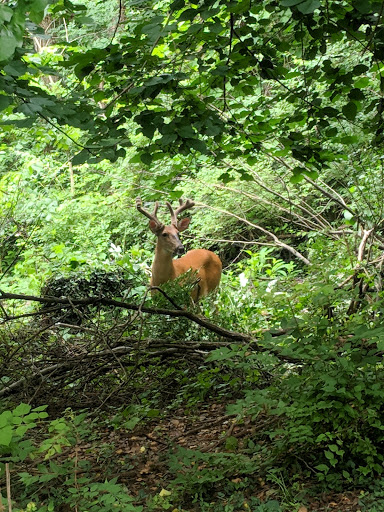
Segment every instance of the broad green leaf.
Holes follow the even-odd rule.
[[[174,11],[182,9],[185,5],[185,0],[175,0],[170,6],[170,10]]]
[[[84,149],[78,153],[73,157],[72,162],[73,165],[80,165],[86,162],[91,155],[91,154],[88,150]]]
[[[31,423],[27,425],[21,425],[17,427],[16,426],[15,432],[16,436],[21,437],[23,437],[26,432],[31,428],[37,425],[33,423]]]
[[[44,17],[44,12],[47,5],[49,4],[50,0],[34,0],[29,10],[29,16],[30,20],[37,24],[41,23]]]
[[[304,14],[308,14],[312,13],[316,10],[315,9],[319,8],[321,4],[319,0],[307,0],[303,3],[302,3],[297,7],[300,12]]]
[[[26,115],[27,116],[35,116],[36,113],[41,112],[43,110],[42,106],[35,103],[31,103],[29,102],[21,105],[16,109],[17,111],[22,113]]]
[[[83,16],[76,19],[77,23],[81,23],[83,25],[95,25],[95,21],[92,17],[88,16]]]
[[[249,181],[254,181],[254,177],[246,171],[242,170],[241,172],[240,179],[242,181],[246,181],[251,182]]]
[[[0,445],[5,446],[9,446],[12,440],[13,434],[13,429],[11,425],[6,425],[0,429]]]
[[[226,76],[228,74],[229,66],[225,65],[220,65],[218,66],[212,70],[212,75]]]
[[[369,0],[354,0],[353,5],[359,12],[363,14],[367,14],[372,12],[372,8],[371,1]]]
[[[352,73],[355,75],[361,75],[361,74],[366,72],[369,69],[366,65],[362,64],[358,64],[353,68]]]
[[[0,94],[0,111],[4,110],[6,108],[11,104],[12,104],[13,99],[9,97],[4,95]]]
[[[189,125],[184,125],[186,126],[181,126],[181,127],[177,129],[177,132],[181,137],[186,138],[192,138],[196,136],[196,134],[192,127]]]
[[[144,164],[149,165],[151,164],[153,159],[151,154],[147,152],[142,154],[141,153],[140,158],[141,160]]]
[[[131,430],[135,428],[137,424],[141,421],[141,418],[139,417],[135,417],[135,416],[130,419],[124,422],[124,428]]]
[[[7,410],[0,414],[0,428],[4,427],[6,425],[11,423],[12,421],[13,415],[11,411]]]
[[[295,184],[299,183],[304,180],[304,175],[302,174],[296,174],[298,175],[291,176],[289,181],[293,184]]]
[[[13,12],[12,8],[2,4],[0,4],[0,22],[8,22],[12,19],[13,13]]]
[[[323,464],[320,464],[316,466],[315,465],[315,469],[319,470],[320,472],[327,473],[329,471],[329,467],[327,465]]]
[[[188,146],[204,154],[205,153],[207,152],[207,148],[205,143],[202,141],[198,139],[186,139]]]
[[[228,172],[224,173],[219,176],[219,180],[221,180],[224,184],[228,183],[234,179]]]
[[[182,12],[179,17],[179,21],[187,21],[187,20],[191,21],[197,16],[198,12],[196,9],[190,8]]]
[[[342,111],[343,113],[347,119],[352,121],[355,119],[357,112],[357,108],[356,104],[352,101],[342,107]]]
[[[349,211],[348,210],[344,210],[343,213],[344,218],[347,220],[351,220],[353,218],[353,214]]]
[[[147,138],[152,139],[156,130],[156,128],[154,125],[150,124],[147,124],[142,126],[142,134],[147,137]]]
[[[208,30],[213,33],[215,34],[219,34],[220,33],[224,30],[226,30],[226,29],[220,22],[216,22],[212,24],[209,24],[208,26]]]
[[[23,403],[21,403],[12,411],[14,415],[19,416],[23,416],[29,413],[31,409],[31,406],[27,404]]]
[[[4,66],[4,69],[5,73],[9,74],[9,75],[18,77],[23,75],[28,71],[28,67],[27,66],[24,62],[20,61],[13,61]]]
[[[370,81],[371,80],[367,77],[360,77],[354,84],[354,86],[359,89],[363,89],[363,88],[367,87]]]
[[[16,48],[20,45],[20,41],[15,38],[13,34],[4,29],[0,31],[0,42],[1,40],[0,49],[0,61],[4,61],[10,58],[14,53]]]
[[[222,347],[211,351],[211,353],[207,356],[206,360],[209,361],[219,361],[231,359],[237,355],[235,352],[226,347]]]
[[[343,144],[354,144],[359,142],[359,137],[355,135],[356,136],[346,136],[341,138],[340,141]]]
[[[167,145],[172,143],[176,141],[177,137],[177,135],[173,133],[168,133],[170,134],[164,134],[160,140],[158,142],[162,145]]]
[[[280,2],[282,6],[287,7],[295,6],[303,2],[303,0],[281,0],[281,2]]]

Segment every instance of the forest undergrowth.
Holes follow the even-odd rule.
[[[75,503],[79,510],[113,510],[300,511],[311,510],[370,511],[372,495],[375,504],[381,501],[380,483],[373,484],[382,469],[382,393],[380,301],[373,301],[371,293],[336,285],[331,270],[318,267],[318,281],[309,283],[295,266],[273,257],[268,249],[242,259],[235,270],[224,275],[220,292],[193,308],[190,303],[188,283],[168,283],[163,293],[152,296],[145,291],[145,271],[129,272],[120,266],[108,271],[75,272],[50,279],[39,296],[2,293],[3,314],[1,363],[3,379],[0,394],[7,409],[0,416],[2,462],[16,510],[67,510]],[[352,303],[359,301],[354,314],[348,314]]]

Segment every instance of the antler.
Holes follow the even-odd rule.
[[[153,220],[159,226],[157,227],[161,228],[165,226],[158,220],[157,216],[157,212],[159,205],[159,204],[156,200],[154,210],[152,214],[147,210],[143,207],[141,198],[137,196],[136,201],[136,206],[137,210],[151,220]]]
[[[187,209],[193,208],[195,204],[194,202],[187,199],[184,204],[183,201],[180,197],[179,202],[180,206],[178,207],[176,211],[174,211],[170,203],[166,201],[166,203],[171,214],[171,223],[175,226],[177,227],[177,216],[182,212]]]

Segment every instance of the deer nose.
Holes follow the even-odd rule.
[[[175,253],[178,255],[181,255],[185,253],[185,249],[183,245],[181,243],[176,249]]]

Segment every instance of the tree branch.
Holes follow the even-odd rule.
[[[137,305],[106,298],[97,298],[75,299],[52,297],[41,297],[28,295],[8,293],[0,290],[0,300],[20,300],[36,302],[47,304],[58,304],[71,306],[90,305],[100,305],[111,306],[123,309],[158,315],[163,315],[173,317],[185,318],[195,323],[220,336],[237,341],[243,341],[252,342],[257,345],[255,341],[250,335],[229,330],[214,324],[205,318],[197,315],[187,310],[175,310]]]

